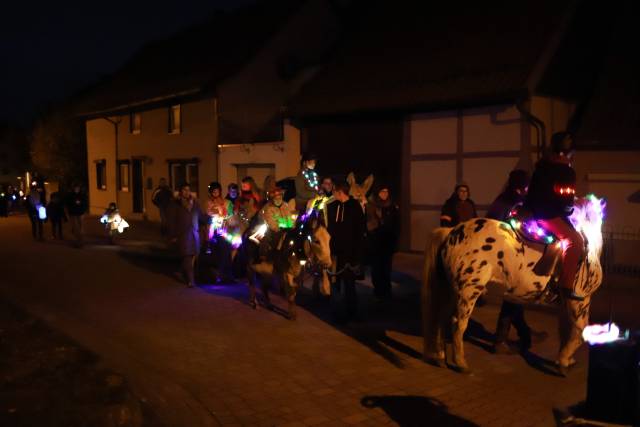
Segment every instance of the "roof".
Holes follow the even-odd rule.
[[[420,0],[406,0],[389,7],[389,2],[377,1],[361,14],[359,27],[346,36],[337,54],[289,105],[289,113],[295,117],[308,117],[394,110],[427,110],[498,102],[515,99],[529,92],[530,78],[565,21],[572,2],[568,0],[465,2],[463,7],[457,2],[428,2]]]
[[[215,85],[238,70],[259,51],[262,46],[278,31],[300,4],[300,0],[264,0],[231,12],[218,12],[201,24],[189,28],[168,39],[153,42],[144,47],[137,53],[122,68],[78,96],[74,104],[80,115],[88,115],[112,112],[179,97],[190,96],[214,89]]]

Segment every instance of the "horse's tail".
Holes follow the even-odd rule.
[[[423,281],[421,291],[421,300],[423,327],[424,347],[424,355],[425,359],[443,359],[444,355],[441,351],[440,347],[438,343],[442,334],[440,321],[441,317],[440,311],[447,305],[445,301],[439,301],[447,293],[441,292],[445,279],[440,267],[440,250],[451,230],[450,228],[436,228],[429,234],[425,252],[423,276]]]

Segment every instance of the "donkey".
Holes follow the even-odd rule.
[[[350,186],[350,190],[349,194],[360,203],[363,208],[367,202],[366,195],[370,190],[373,184],[374,180],[374,176],[371,174],[366,178],[362,184],[357,184],[355,176],[353,172],[350,172],[347,177],[347,182]]]
[[[316,210],[299,219],[294,228],[286,232],[272,260],[260,260],[255,263],[256,257],[249,253],[247,267],[248,280],[250,295],[250,304],[254,309],[258,308],[255,285],[256,275],[260,276],[263,296],[268,308],[272,307],[269,296],[269,285],[275,276],[284,288],[288,303],[287,317],[291,320],[296,320],[296,297],[299,285],[298,279],[307,263],[319,264],[324,271],[331,265],[330,236],[321,220],[321,216]],[[248,240],[242,245],[250,252],[257,251],[257,245]],[[262,224],[255,224],[254,229],[258,229]],[[289,202],[295,203],[295,199]]]
[[[425,251],[424,274],[421,296],[425,360],[438,366],[445,366],[445,354],[443,330],[452,327],[454,368],[462,372],[469,372],[463,349],[463,337],[473,308],[479,296],[486,292],[488,283],[495,283],[505,288],[508,299],[520,302],[542,301],[553,274],[537,276],[535,266],[543,254],[529,247],[509,224],[491,219],[472,219],[453,228],[437,228],[432,232]],[[582,232],[588,242],[587,253],[579,268],[574,286],[586,297],[583,301],[567,300],[560,317],[561,345],[556,363],[561,374],[566,375],[569,366],[575,362],[573,355],[582,342],[582,332],[588,321],[591,296],[602,283],[602,269],[600,263],[602,244],[601,228],[604,214],[604,201],[591,195],[586,198],[578,199],[570,220],[578,231]],[[561,241],[552,245],[562,245]]]

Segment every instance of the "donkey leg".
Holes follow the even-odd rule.
[[[249,293],[249,304],[253,309],[257,309],[258,307],[257,301],[256,298],[255,277],[255,273],[249,268],[247,270],[248,283]]]
[[[284,279],[284,285],[286,289],[286,292],[288,304],[288,316],[289,320],[297,320],[296,302],[295,302],[297,291],[297,285],[295,276],[293,274],[287,273]]]
[[[588,322],[590,303],[590,298],[586,298],[585,300],[581,301],[568,300],[564,301],[564,310],[561,310],[560,319],[560,328],[563,333],[561,335],[561,345],[558,356],[557,363],[559,371],[562,375],[566,376],[569,366],[576,362],[573,358],[575,352],[583,342],[582,333]]]

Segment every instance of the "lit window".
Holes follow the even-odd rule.
[[[96,162],[96,177],[97,189],[102,190],[106,190],[107,187],[106,182],[106,160],[101,160]]]
[[[168,132],[171,134],[179,134],[181,131],[181,106],[179,103],[178,105],[174,105],[169,108],[168,113],[169,117],[168,118]]]
[[[130,133],[133,134],[139,134],[141,131],[141,113],[139,112],[134,112],[130,113]]]
[[[130,162],[126,161],[119,162],[118,179],[118,191],[129,192],[129,163]]]

